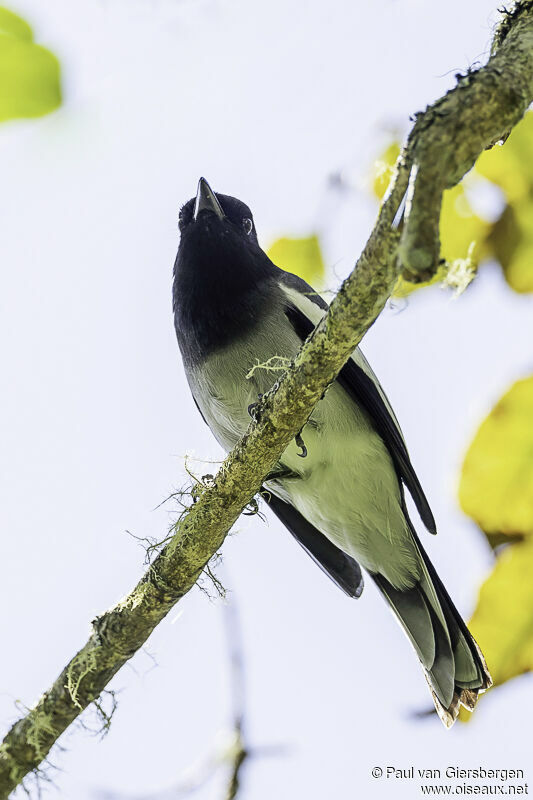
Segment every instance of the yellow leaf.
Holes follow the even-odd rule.
[[[304,279],[314,287],[322,282],[325,274],[325,266],[318,236],[314,234],[305,238],[292,238],[284,237],[276,240],[267,252],[270,259],[279,267],[295,274]]]
[[[484,531],[514,536],[533,532],[533,376],[515,383],[501,399],[482,423],[469,448],[462,467],[459,490],[459,501],[464,511],[475,520]]]
[[[430,282],[412,283],[399,276],[393,292],[394,297],[405,297],[415,290],[439,283],[463,290],[471,280],[476,270],[490,226],[487,222],[475,214],[471,207],[462,183],[443,193],[440,223],[441,255],[448,264],[440,266]],[[459,275],[465,268],[469,270],[469,275]]]
[[[372,183],[374,193],[379,200],[383,198],[390,182],[393,173],[393,169],[400,151],[400,146],[397,141],[393,141],[386,149],[379,159],[374,162],[373,176]]]
[[[404,298],[411,294],[415,290],[423,288],[440,283],[445,279],[447,272],[446,266],[442,265],[437,270],[435,274],[430,281],[419,283],[414,283],[407,280],[400,275],[397,280],[392,293],[392,296],[396,298]]]
[[[529,112],[515,128],[503,146],[497,145],[480,156],[474,168],[461,183],[444,193],[440,221],[441,256],[448,262],[468,259],[475,267],[480,261],[493,257],[501,263],[508,284],[517,292],[533,292],[533,112]],[[503,191],[507,204],[500,218],[493,225],[475,213],[470,205],[464,186],[479,186],[480,178],[491,181]],[[399,150],[399,144],[393,141],[374,165],[373,190],[380,200],[386,191]],[[442,269],[429,283],[415,284],[399,279],[393,295],[403,297],[415,290],[439,282],[445,275]]]
[[[455,272],[459,262],[470,265],[474,273],[484,250],[484,243],[490,228],[489,223],[475,214],[468,200],[462,183],[444,192],[440,220],[441,257],[450,263],[455,262]],[[400,151],[399,142],[392,142],[374,164],[373,183],[373,192],[381,200],[389,184],[395,162]],[[422,283],[411,283],[400,276],[392,294],[396,297],[405,297],[415,290],[446,281],[449,269],[442,265],[430,281]],[[464,280],[462,285],[467,286],[468,281]]]
[[[528,240],[520,243],[515,252],[512,260],[505,271],[505,275],[510,286],[518,293],[528,293],[533,292],[533,238],[528,238]]]
[[[529,112],[513,130],[503,146],[497,145],[481,154],[476,163],[474,173],[481,175],[500,187],[504,192],[509,203],[514,203],[531,194],[533,183],[533,113]]]
[[[4,8],[0,8],[0,121],[17,118],[34,117],[48,113],[59,106],[61,101],[60,72],[58,61],[50,51],[33,42],[31,28],[23,19]]]
[[[516,126],[503,146],[496,146],[481,155],[473,172],[490,180],[501,188],[505,196],[507,204],[500,218],[493,224],[487,242],[489,252],[501,263],[507,283],[517,292],[533,292],[533,113],[526,114],[521,122]]]
[[[533,669],[533,565],[533,538],[504,549],[498,557],[492,572],[481,588],[477,605],[469,625],[471,631],[483,652],[495,684],[500,684],[510,679]]]
[[[32,41],[33,37],[32,29],[27,22],[13,12],[0,6],[0,34],[9,34],[24,40]]]
[[[440,223],[441,257],[448,261],[452,261],[456,259],[466,259],[470,251],[471,260],[478,264],[480,254],[480,250],[490,227],[489,223],[475,214],[469,202],[462,183],[460,183],[451,189],[444,192],[441,211]]]
[[[498,220],[494,223],[487,241],[497,259],[501,265],[507,281],[514,290],[521,293],[533,291],[533,196],[526,196],[508,205]]]

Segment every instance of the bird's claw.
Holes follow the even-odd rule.
[[[302,452],[296,454],[300,457],[303,458],[307,457],[307,450],[306,446],[304,442],[300,431],[295,437],[295,442],[298,447],[301,448]]]
[[[259,507],[257,499],[254,497],[246,507],[246,510],[242,511],[243,515],[251,516],[259,514]]]
[[[257,409],[263,396],[262,394],[258,394],[258,399],[255,403],[251,403],[248,407],[247,412],[248,410],[248,413],[252,419],[257,420]]]

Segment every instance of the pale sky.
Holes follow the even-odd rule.
[[[454,73],[485,57],[497,0],[430,2],[411,0],[249,3],[244,0],[47,0],[19,0],[11,7],[33,24],[37,39],[58,54],[64,75],[64,106],[44,119],[1,126],[2,307],[0,331],[4,383],[1,444],[3,557],[0,721],[6,729],[17,717],[16,701],[31,707],[87,637],[90,621],[129,591],[143,571],[143,551],[125,531],[162,538],[173,517],[168,508],[153,509],[186,480],[184,457],[220,460],[220,452],[190,399],[173,331],[170,295],[179,206],[194,193],[198,177],[204,174],[215,190],[238,196],[252,207],[261,242],[266,246],[278,235],[322,232],[333,284],[346,275],[369,233],[377,209],[363,182],[390,129],[407,130],[408,117],[454,85]],[[251,760],[244,774],[243,798],[418,798],[417,783],[371,778],[371,767],[527,767],[531,762],[529,715],[533,693],[530,679],[519,678],[484,699],[471,723],[445,731],[436,718],[414,720],[411,712],[430,708],[431,701],[418,659],[369,581],[360,601],[348,601],[320,572],[275,521],[244,518],[224,546],[223,581],[237,602],[244,632],[249,744],[286,746],[285,756]],[[456,505],[456,480],[461,459],[479,421],[512,380],[533,372],[531,300],[508,290],[496,266],[484,268],[475,284],[457,301],[436,287],[385,311],[365,340],[364,350],[387,391],[403,427],[414,464],[434,509],[440,536],[422,539],[459,608],[467,618],[492,561],[482,536]],[[177,784],[191,763],[211,752],[217,735],[228,724],[229,682],[221,603],[194,589],[156,630],[146,648],[114,678],[120,704],[109,734],[102,742],[75,726],[51,759],[62,770],[45,796],[92,800],[105,790],[121,798],[153,797]],[[355,189],[341,199],[326,189],[328,175],[340,169]],[[207,800],[221,797],[217,782],[203,786],[194,797]],[[189,461],[201,473],[214,469]]]

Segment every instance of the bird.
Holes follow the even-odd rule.
[[[405,491],[410,493],[422,522],[431,535],[437,533],[434,517],[410,459],[402,430],[386,395],[360,348],[356,349],[319,402],[299,435],[290,443],[263,485],[269,506],[300,545],[344,593],[355,599],[363,593],[363,571],[372,579],[410,641],[422,665],[438,715],[448,729],[455,722],[461,705],[472,712],[480,694],[493,683],[483,656],[422,545],[407,510]],[[175,330],[187,379],[196,406],[222,448],[228,453],[247,430],[259,398],[271,388],[277,376],[268,365],[289,363],[329,308],[325,300],[301,278],[276,266],[260,246],[252,212],[246,204],[234,197],[214,192],[204,178],[200,178],[196,195],[182,206],[179,216],[180,239],[173,274],[173,306]]]

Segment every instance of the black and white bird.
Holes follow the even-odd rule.
[[[421,661],[439,715],[446,726],[452,726],[461,705],[472,711],[479,695],[492,683],[482,655],[420,543],[406,510],[404,487],[409,491],[428,532],[436,533],[434,518],[413,468],[398,421],[374,373],[358,347],[320,401],[299,437],[286,449],[274,474],[264,483],[270,496],[270,507],[296,539],[342,590],[352,597],[359,597],[364,587],[360,564],[373,580],[401,624]],[[250,208],[234,197],[214,193],[202,177],[196,195],[181,208],[179,223],[181,237],[174,270],[173,298],[176,333],[191,391],[201,414],[222,447],[228,452],[245,432],[250,422],[250,407],[273,385],[276,375],[270,370],[252,367],[279,359],[291,359],[327,310],[327,303],[302,279],[275,266],[260,247]]]

